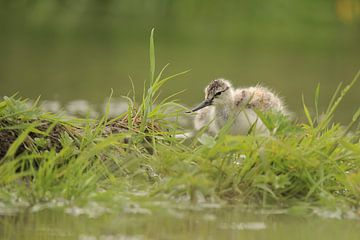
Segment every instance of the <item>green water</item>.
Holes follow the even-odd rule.
[[[248,86],[260,83],[272,88],[283,97],[290,111],[299,114],[302,110],[301,95],[303,94],[309,103],[311,111],[316,85],[321,84],[320,108],[324,109],[336,87],[341,81],[349,83],[360,67],[360,16],[340,0],[316,1],[307,0],[290,4],[285,0],[277,0],[267,4],[260,1],[237,1],[233,0],[224,2],[172,1],[157,0],[150,3],[128,0],[103,2],[91,0],[77,3],[52,1],[39,1],[30,4],[20,0],[17,4],[5,1],[0,4],[0,26],[2,30],[2,37],[0,41],[0,95],[10,95],[16,92],[25,97],[35,98],[41,95],[43,99],[65,102],[76,99],[84,99],[96,103],[103,102],[113,88],[115,96],[126,95],[131,90],[130,75],[136,85],[136,95],[140,98],[143,83],[148,77],[148,40],[151,27],[156,27],[155,38],[158,70],[167,63],[171,64],[166,73],[170,74],[190,69],[189,73],[172,81],[164,88],[162,97],[184,90],[186,91],[177,97],[180,103],[190,106],[197,104],[203,97],[203,89],[209,81],[215,78],[222,77],[232,80],[235,86]],[[356,109],[359,99],[356,93],[360,91],[360,84],[357,84],[341,106],[336,118],[345,122],[349,120]],[[352,14],[351,20],[343,16],[347,11]],[[355,3],[359,0],[348,0]]]
[[[360,232],[360,225],[359,221],[349,220],[325,219],[317,217],[298,217],[275,213],[256,213],[247,211],[234,207],[210,208],[189,210],[179,209],[148,210],[136,213],[125,213],[121,211],[114,211],[93,218],[87,215],[73,216],[61,209],[53,210],[45,210],[34,213],[22,213],[15,216],[0,216],[0,239],[26,239],[35,240],[48,239],[77,239],[82,240],[109,239],[358,239]]]

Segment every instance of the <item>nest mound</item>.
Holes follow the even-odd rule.
[[[0,159],[2,159],[6,154],[11,145],[14,143],[18,136],[18,135],[15,131],[9,130],[0,130]],[[23,152],[25,149],[23,145],[22,145],[18,148],[18,152]]]
[[[58,153],[63,147],[61,141],[62,136],[66,134],[74,140],[78,140],[82,138],[84,134],[80,128],[61,123],[55,123],[49,120],[36,120],[36,119],[25,121],[25,122],[20,119],[14,120],[4,120],[0,121],[0,159],[3,159],[6,155],[10,147],[28,126],[36,122],[35,129],[38,131],[30,131],[24,140],[17,149],[15,156],[19,155],[27,151],[34,151],[39,152],[54,149]],[[142,118],[138,116],[131,117],[131,123],[129,123],[130,118],[126,115],[118,119],[109,121],[102,131],[102,136],[105,137],[115,134],[129,132],[136,134],[141,133],[151,133],[152,136],[156,135],[161,136],[162,131],[158,123],[154,122],[146,124],[141,132],[142,124]],[[144,141],[150,142],[151,137],[145,136]],[[42,144],[36,143],[38,139],[42,139]],[[123,141],[128,142],[131,140],[127,138]]]
[[[28,149],[30,150],[43,151],[47,150],[54,149],[58,152],[62,149],[61,136],[66,133],[72,138],[74,139],[78,137],[79,133],[78,129],[74,127],[65,125],[60,123],[55,123],[48,120],[32,120],[25,123],[22,123],[21,119],[17,119],[16,121],[8,121],[6,120],[0,121],[0,160],[6,155],[8,151],[11,146],[22,133],[25,129],[17,127],[21,124],[30,126],[31,123],[38,122],[35,126],[36,131],[30,131],[23,142],[20,145],[17,150],[15,155],[19,155]],[[42,144],[35,144],[36,140],[41,138],[43,139]]]

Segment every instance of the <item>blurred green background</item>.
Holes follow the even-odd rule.
[[[103,102],[113,87],[115,97],[127,94],[131,87],[129,75],[134,81],[140,97],[143,84],[148,75],[148,45],[150,29],[156,27],[155,37],[158,68],[170,62],[168,74],[190,69],[189,73],[170,82],[163,90],[163,96],[186,89],[178,98],[180,102],[189,106],[196,104],[203,98],[203,88],[212,79],[222,77],[232,80],[235,86],[246,86],[261,83],[274,89],[283,96],[290,110],[297,113],[302,112],[301,93],[311,105],[317,83],[321,83],[321,106],[325,106],[340,81],[349,82],[360,68],[360,0],[304,0],[300,1],[278,0],[269,1],[251,0],[246,1],[236,0],[219,1],[213,0],[83,0],[0,0],[0,96],[13,94],[18,91],[21,96],[34,98],[40,95],[45,99],[65,102],[76,99],[84,99],[94,103]],[[336,118],[344,122],[350,119],[351,115],[359,105],[360,81],[346,98]]]

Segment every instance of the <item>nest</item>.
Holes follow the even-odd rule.
[[[2,159],[6,154],[8,150],[15,140],[17,139],[18,135],[15,131],[9,130],[0,130],[0,159]],[[26,149],[25,148],[22,144],[18,149],[17,153],[18,152],[22,152]]]
[[[55,124],[49,121],[45,120],[41,120],[35,128],[45,134],[41,134],[36,132],[30,132],[26,138],[21,144],[18,148],[15,154],[16,156],[22,153],[28,149],[32,149],[36,151],[43,151],[47,150],[54,149],[58,152],[62,149],[62,145],[60,140],[62,135],[66,132],[71,138],[75,139],[78,135],[78,129],[64,125],[60,123]],[[0,131],[0,159],[2,159],[6,154],[11,146],[21,134],[24,131],[21,129],[11,128],[17,125],[22,121],[18,120],[13,122],[5,121],[0,121],[0,128],[2,128]],[[35,144],[36,139],[40,139],[40,138],[44,139],[44,144],[41,145]],[[30,124],[36,120],[28,122]]]
[[[30,124],[36,121],[40,122],[34,127],[45,134],[41,134],[36,132],[30,132],[26,138],[17,149],[15,156],[17,156],[27,151],[32,151],[39,152],[54,149],[58,153],[63,147],[61,142],[61,138],[66,132],[73,140],[80,139],[84,133],[79,128],[59,123],[54,123],[48,120],[31,120],[26,122],[25,124]],[[143,144],[150,153],[148,144],[152,141],[152,137],[146,134],[150,132],[152,136],[156,135],[161,136],[161,129],[158,123],[154,122],[149,123],[144,126],[142,126],[142,118],[136,115],[135,117],[131,117],[131,127],[130,127],[128,115],[126,115],[121,118],[109,121],[103,130],[102,135],[104,138],[114,134],[129,132],[135,134],[145,133],[144,134]],[[25,122],[20,119],[10,121],[4,120],[0,121],[0,159],[4,158],[11,146],[21,134],[24,130],[15,127]],[[123,139],[125,143],[129,143],[131,140],[129,136]],[[38,144],[36,140],[41,139],[43,144]]]

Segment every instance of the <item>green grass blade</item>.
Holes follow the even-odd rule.
[[[310,126],[313,127],[313,121],[310,113],[307,106],[306,106],[304,98],[304,95],[302,95],[302,100],[304,112],[306,117],[308,121]]]
[[[151,31],[150,38],[149,54],[150,64],[150,85],[151,87],[154,81],[155,75],[155,56],[154,36],[154,27]]]
[[[12,143],[7,152],[4,158],[13,158],[15,155],[17,151],[20,146],[25,140],[28,136],[30,132],[34,131],[35,127],[39,124],[36,122],[34,122],[19,135],[16,140]]]
[[[316,120],[318,123],[319,119],[319,103],[320,87],[320,83],[319,83],[316,88],[315,93],[315,98],[314,102],[315,108]]]

